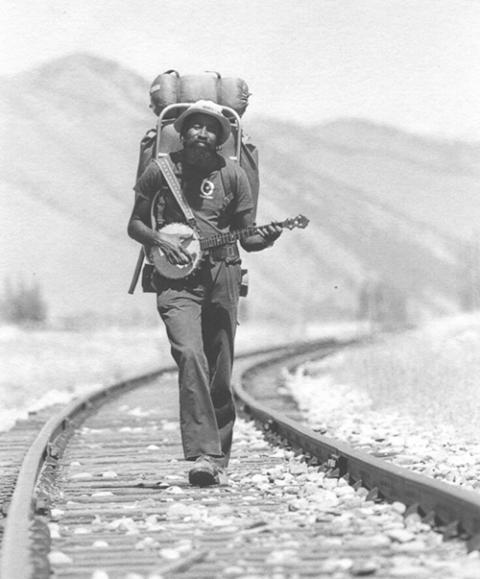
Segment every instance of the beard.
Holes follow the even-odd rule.
[[[185,143],[184,148],[184,159],[187,164],[193,167],[201,169],[209,169],[216,164],[216,150],[208,145],[204,147],[200,146],[199,147],[195,141],[193,142]]]

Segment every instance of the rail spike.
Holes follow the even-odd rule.
[[[456,520],[449,523],[441,529],[443,537],[444,540],[447,541],[454,538],[458,537],[460,533],[460,528],[459,521]]]
[[[469,553],[473,551],[480,551],[480,533],[477,533],[468,539],[467,544],[467,552]]]

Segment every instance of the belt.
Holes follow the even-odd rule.
[[[226,245],[223,245],[219,247],[211,248],[208,253],[213,261],[227,261],[234,260],[239,258],[239,252],[238,248],[236,244],[230,244]]]

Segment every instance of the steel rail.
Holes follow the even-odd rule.
[[[2,543],[0,565],[0,579],[33,579],[34,566],[30,548],[32,529],[36,507],[34,496],[36,484],[41,470],[49,457],[55,457],[56,453],[54,442],[59,435],[71,428],[73,420],[83,413],[91,411],[95,405],[99,406],[113,397],[131,389],[138,387],[167,373],[177,371],[177,366],[166,366],[146,374],[107,386],[103,386],[73,401],[46,422],[28,450],[22,462],[7,513]],[[302,348],[313,348],[316,341],[295,346],[289,345],[279,345],[245,352],[237,356],[238,359],[284,351],[295,351]]]
[[[33,566],[30,549],[30,538],[31,526],[35,509],[34,494],[38,476],[45,462],[54,451],[52,445],[57,436],[69,428],[72,420],[83,412],[89,411],[95,404],[100,405],[119,393],[137,387],[166,373],[174,371],[175,367],[165,367],[133,379],[123,381],[106,387],[102,387],[70,403],[61,411],[46,422],[25,455],[18,476],[11,502],[8,509],[3,539],[0,566],[0,578],[5,579],[33,579]]]
[[[370,495],[391,502],[398,501],[404,503],[408,508],[408,512],[419,512],[429,523],[443,526],[446,536],[462,533],[469,537],[468,550],[480,549],[480,494],[473,491],[466,490],[425,476],[376,458],[364,451],[355,449],[343,441],[322,435],[279,412],[271,410],[248,393],[248,384],[259,370],[264,370],[266,366],[279,363],[274,361],[267,361],[250,368],[244,373],[241,382],[234,385],[235,395],[243,403],[245,411],[258,421],[267,426],[268,430],[286,440],[292,447],[310,455],[323,463],[328,463],[335,475],[348,477],[350,483],[363,487],[370,491]]]

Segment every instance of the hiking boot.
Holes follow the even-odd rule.
[[[208,456],[200,456],[195,462],[193,467],[189,472],[189,481],[191,485],[200,487],[219,484],[220,480],[221,468],[215,464],[214,459]]]

